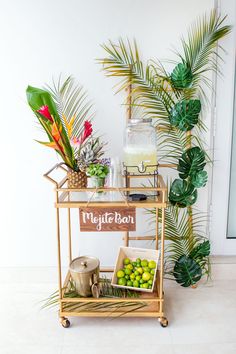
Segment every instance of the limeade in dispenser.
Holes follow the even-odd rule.
[[[157,168],[157,158],[156,137],[156,133],[154,128],[151,124],[151,119],[130,119],[127,126],[125,130],[124,147],[124,154],[123,158],[124,164],[127,169],[127,172],[138,174],[143,173],[150,173],[154,172]]]

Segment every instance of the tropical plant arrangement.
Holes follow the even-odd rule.
[[[68,182],[70,188],[79,188],[86,187],[87,182],[86,169],[89,164],[98,162],[104,152],[104,143],[98,138],[93,138],[93,129],[91,121],[93,117],[91,110],[92,106],[87,100],[86,93],[81,86],[75,83],[75,80],[70,76],[63,82],[60,77],[58,82],[54,82],[51,88],[48,84],[45,89],[37,88],[29,86],[26,91],[28,103],[36,116],[40,124],[46,133],[49,141],[45,142],[37,141],[43,145],[52,148],[58,153],[69,169],[68,174]]]
[[[210,244],[202,230],[202,226],[206,220],[206,216],[191,208],[197,202],[198,190],[206,185],[207,179],[206,163],[210,161],[204,147],[202,133],[206,128],[202,119],[203,108],[208,104],[205,88],[212,90],[211,82],[208,76],[208,72],[220,72],[217,62],[221,59],[217,44],[219,40],[230,32],[231,27],[222,23],[226,20],[213,10],[209,16],[205,15],[199,19],[190,27],[187,39],[182,39],[183,53],[176,52],[177,61],[171,61],[174,65],[172,72],[167,72],[161,62],[150,60],[145,64],[141,61],[137,44],[120,39],[117,44],[111,41],[103,46],[107,56],[99,60],[107,76],[113,76],[121,78],[117,91],[126,90],[130,93],[128,100],[131,110],[135,107],[140,107],[141,114],[155,119],[155,123],[157,134],[159,161],[178,171],[179,177],[169,184],[169,206],[166,219],[166,236],[169,242],[166,252],[166,271],[182,286],[194,286],[204,274],[209,274],[209,264]],[[155,210],[150,210],[150,214],[155,214]]]

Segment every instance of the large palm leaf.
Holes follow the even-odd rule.
[[[47,85],[47,89],[51,94],[57,106],[57,109],[66,130],[68,134],[74,137],[79,137],[82,131],[84,122],[86,120],[92,120],[93,114],[91,111],[92,105],[87,99],[87,94],[81,85],[77,84],[72,76],[67,77],[65,80],[61,80],[61,75],[56,82],[54,79],[52,85]],[[68,128],[72,118],[74,121],[72,128],[71,134],[68,133]]]

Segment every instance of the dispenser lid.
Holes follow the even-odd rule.
[[[83,256],[73,259],[70,265],[70,270],[74,272],[83,273],[90,272],[94,270],[98,267],[99,267],[100,262],[99,261],[96,257],[90,256]]]

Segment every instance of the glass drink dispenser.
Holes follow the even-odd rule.
[[[124,154],[123,158],[124,166],[127,170],[127,172],[136,174],[145,173],[152,173],[157,170],[157,154],[156,137],[156,133],[155,129],[152,125],[152,119],[130,119],[125,130],[124,143]]]

